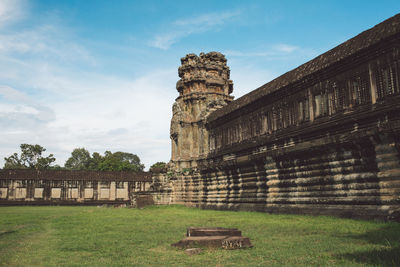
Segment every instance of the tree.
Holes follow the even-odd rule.
[[[153,164],[150,168],[150,170],[155,169],[164,169],[166,167],[166,163],[164,162],[157,162]]]
[[[22,144],[20,145],[21,153],[20,157],[17,153],[15,153],[8,157],[4,158],[5,162],[4,169],[24,169],[28,168],[35,169],[46,169],[50,168],[52,163],[56,160],[52,154],[46,157],[42,156],[42,153],[47,150],[40,145]]]
[[[67,159],[64,166],[68,169],[81,170],[86,170],[90,168],[92,158],[91,157],[89,151],[84,148],[76,148],[71,152],[71,157]]]
[[[143,171],[144,165],[140,163],[140,158],[136,155],[131,153],[121,152],[117,152],[113,153],[110,151],[105,151],[104,156],[95,151],[91,156],[88,150],[84,148],[77,148],[73,150],[70,158],[65,162],[65,167],[69,169],[84,170],[116,171],[129,171],[138,172]]]
[[[50,166],[50,169],[55,170],[62,170],[66,168],[59,166],[61,165],[55,164],[57,165]]]
[[[100,153],[96,152],[95,151],[92,155],[88,169],[91,170],[99,170],[99,166],[101,163],[103,159],[103,158]]]
[[[107,171],[131,171],[138,172],[143,171],[145,166],[144,165],[140,163],[140,158],[135,154],[123,152],[117,152],[113,153],[110,151],[106,151],[104,156],[98,166],[99,171],[100,170]]]

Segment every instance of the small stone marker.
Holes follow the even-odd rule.
[[[191,227],[187,228],[187,235],[188,237],[193,236],[241,236],[241,231],[235,228],[225,228],[217,227],[213,228],[195,227]]]
[[[180,241],[176,243],[172,244],[172,246],[183,248],[193,248],[199,246],[209,247],[216,248],[233,249],[248,248],[252,247],[252,245],[249,238],[241,236],[241,231],[235,228],[225,228],[217,227],[213,228],[193,227],[189,227],[187,230],[187,237]]]

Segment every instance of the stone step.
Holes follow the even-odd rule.
[[[191,236],[186,238],[176,243],[172,244],[172,246],[183,248],[191,248],[200,246],[202,247],[217,248],[221,247],[225,249],[231,249],[248,248],[253,247],[248,237],[236,236]]]
[[[232,236],[227,238],[222,241],[222,248],[227,249],[233,249],[250,248],[254,246],[251,243],[249,238],[240,236],[241,237]]]
[[[241,231],[235,228],[228,228],[216,227],[212,228],[206,227],[191,227],[187,228],[187,235],[188,237],[195,236],[241,236]]]

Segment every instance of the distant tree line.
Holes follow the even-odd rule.
[[[145,166],[140,162],[140,158],[135,154],[124,152],[117,152],[113,153],[110,151],[105,151],[104,156],[97,152],[94,152],[91,156],[89,151],[84,148],[77,148],[72,151],[71,155],[65,163],[65,169],[84,170],[89,170],[112,171],[128,171],[139,172],[144,170]]]
[[[140,158],[135,154],[120,151],[112,153],[111,151],[105,151],[103,156],[97,152],[90,154],[88,150],[84,148],[75,148],[65,163],[63,167],[56,165],[52,165],[56,160],[53,154],[46,156],[42,154],[47,150],[40,145],[22,144],[20,146],[21,151],[20,154],[15,153],[8,157],[5,157],[4,169],[58,169],[81,170],[115,171],[125,171],[140,172],[144,170],[145,166],[140,162]],[[166,163],[162,162],[157,162],[150,167],[155,168],[165,167]]]
[[[21,154],[19,155],[16,153],[8,157],[4,158],[5,162],[4,165],[4,169],[25,169],[29,168],[34,169],[45,169],[50,168],[51,164],[56,160],[52,154],[46,157],[43,156],[42,153],[47,150],[40,145],[20,144]]]

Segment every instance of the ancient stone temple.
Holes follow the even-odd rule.
[[[194,54],[189,54],[180,60],[182,64],[179,68],[179,77],[181,78],[177,83],[176,87],[179,93],[179,96],[173,106],[173,114],[170,133],[172,141],[172,151],[171,162],[179,169],[196,167],[198,159],[207,157],[209,151],[208,132],[205,127],[205,120],[211,112],[224,106],[234,98],[229,95],[232,91],[232,81],[229,79],[230,71],[226,64],[226,58],[220,53],[212,52],[205,54],[201,53],[199,57]]]
[[[99,171],[69,170],[48,170],[22,169],[10,170],[0,170],[0,205],[97,205],[106,204],[117,205],[124,204],[128,205],[141,203],[135,203],[152,194],[152,173],[146,173]]]
[[[308,62],[234,101],[229,95],[232,91],[232,83],[229,79],[229,69],[222,54],[214,52],[197,56],[191,53],[182,59],[177,86],[179,96],[174,105],[171,126],[172,152],[169,174],[171,178],[172,202],[207,208],[332,215],[352,217],[399,220],[400,214],[400,13]]]
[[[233,85],[226,59],[221,53],[213,52],[198,55],[190,54],[181,59],[177,88],[179,95],[174,103],[171,127],[172,157],[167,169],[145,173],[71,171],[1,170],[0,175],[0,205],[45,204],[130,204],[135,203],[178,204],[217,209],[248,210],[283,213],[320,214],[361,218],[374,218],[400,221],[400,13],[236,100],[231,96]]]

